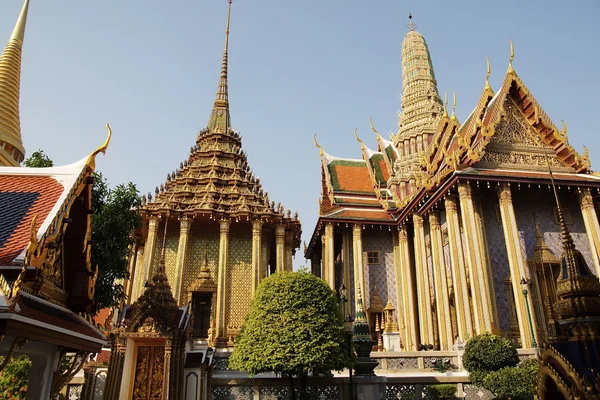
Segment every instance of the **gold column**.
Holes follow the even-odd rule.
[[[407,230],[405,224],[399,228],[399,270],[401,278],[403,284],[402,289],[402,296],[404,301],[403,308],[403,319],[405,326],[405,349],[408,351],[417,351],[418,338],[417,335],[417,311],[415,305],[415,289],[411,263],[410,249]]]
[[[261,272],[262,246],[261,240],[262,238],[262,228],[263,222],[259,219],[253,219],[252,222],[252,279],[251,277],[252,297],[253,297],[256,289],[260,281]]]
[[[187,247],[189,235],[189,231],[192,220],[186,216],[182,216],[180,219],[180,232],[176,262],[175,279],[173,290],[174,297],[178,303],[181,303],[181,298],[182,290],[181,286],[182,282],[182,276],[184,271],[187,253]]]
[[[414,229],[415,265],[417,280],[417,292],[419,316],[419,321],[420,339],[422,344],[435,344],[431,302],[431,294],[429,282],[430,283],[425,244],[425,237],[423,219],[418,213],[413,213],[413,219]]]
[[[291,272],[293,269],[293,241],[294,235],[293,231],[286,229],[285,236],[285,271]]]
[[[362,224],[354,224],[352,230],[352,237],[353,261],[354,283],[353,281],[354,289],[354,298],[356,303],[358,299],[358,290],[359,284],[363,293],[365,293],[363,258],[362,233]],[[355,303],[355,307],[358,305]]]
[[[226,338],[226,299],[228,259],[230,219],[222,219],[220,222],[220,237],[219,258],[217,282],[217,303],[216,322],[217,330],[216,335],[217,339],[222,338]]]
[[[511,281],[521,341],[523,348],[531,348],[532,344],[528,317],[525,300],[520,285],[521,279],[526,276],[525,271],[525,265],[520,244],[520,237],[516,221],[512,200],[511,190],[508,184],[504,183],[498,186],[498,192],[502,222],[505,240],[510,271]]]
[[[473,303],[473,314],[476,334],[480,334],[486,331],[493,332],[492,328],[491,309],[488,302],[489,298],[485,291],[487,287],[484,277],[483,271],[485,260],[482,256],[481,250],[483,245],[480,239],[471,189],[469,182],[461,182],[458,186],[460,200],[461,214],[465,237],[464,249],[466,254],[466,262],[469,272],[471,295]]]
[[[448,228],[448,237],[450,252],[455,301],[459,335],[462,341],[465,341],[467,335],[471,338],[474,334],[468,290],[467,275],[465,265],[458,213],[457,200],[455,196],[447,196],[445,199],[446,219]]]
[[[351,281],[351,271],[353,271],[354,265],[350,263],[350,255],[353,250],[353,232],[349,229],[343,229],[342,242],[342,249],[343,271],[342,273],[344,286],[348,289],[347,292],[347,296],[346,300],[348,305],[351,305],[354,298],[354,293],[357,293],[352,290],[354,286],[354,281]],[[351,306],[346,308],[346,313],[351,315]]]
[[[453,342],[453,338],[447,281],[445,259],[443,249],[443,242],[440,224],[440,213],[436,211],[429,214],[429,219],[433,267],[436,297],[436,302],[438,329],[440,340],[440,350],[452,350]]]
[[[324,266],[324,274],[323,278],[329,285],[331,289],[335,291],[335,285],[334,272],[335,266],[334,261],[334,248],[333,227],[333,223],[326,223],[325,226],[323,253],[322,255]]]
[[[136,274],[136,270],[138,263],[139,247],[137,239],[131,247],[129,259],[129,264],[128,269],[129,273],[129,277],[125,279],[124,292],[130,302],[131,301],[133,288],[134,288],[134,282]]]
[[[590,248],[593,260],[596,270],[596,275],[600,277],[600,226],[598,220],[597,214],[595,210],[591,193],[590,188],[583,188],[579,195],[580,205],[586,231],[590,245]]]
[[[144,248],[144,253],[142,269],[138,275],[137,288],[137,297],[141,296],[145,284],[148,279],[150,279],[152,272],[152,267],[154,263],[154,249],[156,244],[156,240],[159,218],[156,216],[151,216],[149,220],[148,234]]]
[[[163,370],[163,387],[162,400],[168,400],[171,398],[170,393],[170,384],[171,366],[172,340],[166,340],[164,349],[165,355],[164,353]]]
[[[285,226],[279,223],[276,227],[276,272],[280,272],[285,270]]]

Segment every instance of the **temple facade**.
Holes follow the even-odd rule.
[[[495,92],[489,84],[490,67],[478,103],[462,124],[455,116],[456,96],[450,116],[438,92],[432,60],[424,37],[416,31],[412,19],[402,45],[402,111],[399,115],[398,131],[388,139],[383,138],[371,122],[375,145],[373,150],[355,133],[360,149],[355,159],[332,156],[318,144],[322,169],[322,188],[318,221],[305,251],[313,272],[327,281],[334,291],[343,284],[350,290],[352,302],[356,302],[355,293],[361,288],[373,337],[383,336],[383,351],[415,351],[423,349],[452,350],[454,343],[487,331],[510,338],[519,348],[530,349],[548,339],[547,323],[552,319],[550,305],[557,300],[557,281],[562,250],[561,229],[557,204],[552,193],[551,175],[555,181],[566,224],[575,245],[595,275],[600,274],[600,229],[597,213],[600,176],[591,171],[587,148],[582,155],[569,144],[566,124],[558,130],[513,68],[514,53],[512,47],[509,65],[501,87]],[[391,326],[382,309],[385,304],[398,328]]]
[[[301,228],[298,216],[272,200],[250,168],[240,134],[232,129],[229,108],[227,79],[230,2],[227,21],[225,45],[217,93],[207,127],[199,131],[187,158],[152,192],[144,196],[139,211],[143,218],[143,226],[137,233],[130,264],[130,279],[126,284],[127,298],[112,334],[113,346],[104,399],[151,399],[158,398],[181,399],[204,399],[208,397],[207,370],[218,353],[227,354],[246,317],[255,290],[262,279],[278,271],[291,271],[293,256],[300,243]]]

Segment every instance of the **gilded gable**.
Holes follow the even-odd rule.
[[[485,148],[485,152],[479,161],[473,166],[481,168],[538,170],[548,171],[548,162],[555,171],[574,172],[572,168],[566,167],[557,157],[552,147],[546,144],[538,133],[527,120],[514,100],[509,95],[504,99],[502,117],[495,127],[495,134],[491,137],[490,142]]]

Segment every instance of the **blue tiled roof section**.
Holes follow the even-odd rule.
[[[28,211],[39,197],[40,193],[30,192],[0,192],[0,247],[1,249],[22,221]]]

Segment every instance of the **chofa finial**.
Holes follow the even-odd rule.
[[[315,133],[313,138],[315,146],[319,149],[320,155],[321,156],[323,156],[324,152],[323,148],[320,145],[317,141],[316,139],[317,133]]]
[[[357,141],[358,142],[361,144],[361,150],[364,150],[365,145],[364,144],[364,143],[359,137],[357,133],[357,128],[354,129],[354,134]]]
[[[456,106],[457,106],[456,99],[456,94],[453,90],[453,107],[451,119],[455,121],[457,119],[455,114]]]
[[[510,73],[514,72],[514,70],[512,64],[512,63],[514,59],[514,47],[512,42],[509,38],[510,48],[510,55],[508,72]]]
[[[491,87],[489,83],[489,78],[491,74],[490,60],[486,55],[487,67],[487,71],[486,78],[485,89],[487,89],[491,90]]]
[[[443,117],[447,118],[448,116],[447,110],[448,100],[448,95],[446,91],[444,91],[444,104]]]

